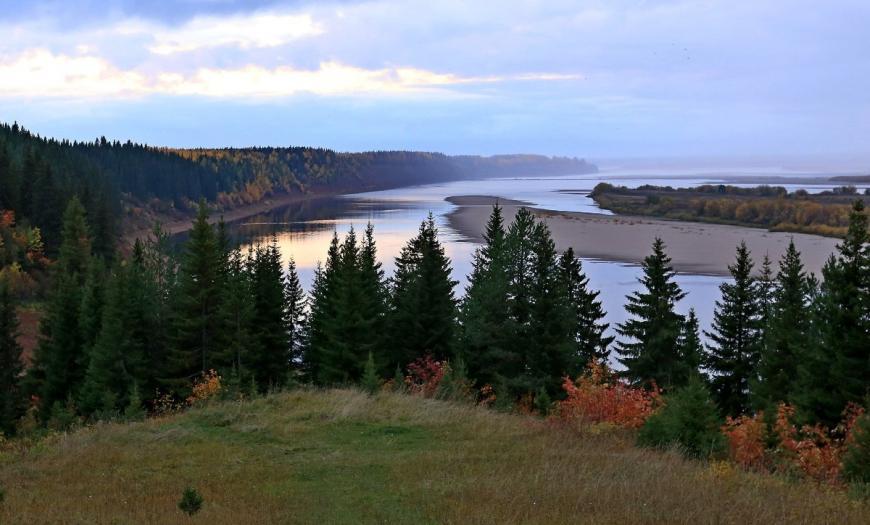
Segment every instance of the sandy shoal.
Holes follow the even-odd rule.
[[[558,212],[529,208],[537,217],[546,221],[559,251],[572,246],[579,257],[638,264],[649,254],[655,237],[660,237],[665,243],[675,269],[680,272],[697,274],[728,275],[727,266],[734,261],[736,247],[742,239],[751,251],[757,267],[766,253],[776,264],[787,248],[789,240],[793,239],[807,270],[818,275],[823,264],[835,249],[838,239],[799,233],[772,232],[762,229],[621,215],[604,215],[576,212]],[[493,203],[497,200],[503,209],[506,222],[510,222],[523,203],[485,196],[458,196],[447,199],[458,207],[447,216],[449,226],[467,239],[479,242]]]

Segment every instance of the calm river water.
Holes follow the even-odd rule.
[[[443,199],[450,196],[469,195],[485,195],[530,202],[536,207],[553,210],[603,213],[586,194],[601,180],[632,187],[644,184],[687,186],[720,181],[726,176],[801,176],[797,173],[730,171],[717,170],[688,172],[625,171],[604,169],[598,174],[572,176],[492,179],[443,183],[311,200],[291,205],[229,225],[231,234],[243,246],[268,242],[275,235],[285,258],[294,257],[303,285],[309,291],[317,263],[324,260],[334,230],[343,235],[352,227],[361,232],[369,221],[374,225],[379,256],[388,275],[392,275],[394,258],[405,242],[415,234],[421,221],[431,212],[435,215],[443,242],[453,263],[453,276],[459,283],[456,290],[458,296],[463,293],[475,244],[466,240],[447,225],[445,215],[455,207]],[[624,304],[626,295],[637,289],[638,266],[608,261],[584,260],[584,267],[593,287],[599,291],[611,326],[625,319]],[[718,287],[725,279],[719,276],[679,274],[677,280],[688,296],[677,306],[684,313],[694,306],[703,329],[709,329],[715,300],[719,297]],[[815,192],[831,188],[830,184],[784,184],[791,190],[802,188]],[[818,173],[802,174],[807,177],[819,177]],[[756,184],[748,180],[740,185],[752,186]]]

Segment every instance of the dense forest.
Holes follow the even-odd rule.
[[[705,185],[692,188],[676,188],[645,185],[635,189],[600,182],[590,195],[601,207],[618,213],[662,217],[674,219],[763,227],[775,231],[797,232],[839,237],[846,236],[852,203],[856,199],[863,199],[865,204],[870,203],[870,195],[859,196],[855,186],[844,186],[816,194],[810,194],[803,189],[790,193],[785,188],[777,186],[760,186],[753,188],[743,188],[727,185]]]

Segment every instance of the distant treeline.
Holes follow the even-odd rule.
[[[690,188],[678,188],[644,185],[634,189],[600,182],[590,195],[601,207],[618,213],[662,217],[673,219],[731,224],[766,228],[772,231],[786,231],[842,237],[846,234],[852,203],[856,200],[870,201],[868,195],[860,196],[855,186],[845,186],[816,194],[810,194],[803,189],[790,193],[784,187],[763,185],[752,188],[744,188],[727,185],[706,185]]]
[[[181,149],[160,148],[131,142],[110,141],[103,137],[87,142],[43,138],[16,124],[0,124],[0,211],[13,212],[13,216],[5,216],[4,223],[7,230],[15,223],[22,228],[19,237],[39,237],[42,251],[50,258],[56,257],[60,242],[61,215],[72,197],[77,197],[84,208],[93,238],[93,250],[102,257],[110,258],[120,234],[140,216],[149,222],[153,214],[171,212],[192,213],[198,201],[204,199],[219,209],[226,209],[285,194],[343,193],[495,175],[586,173],[596,168],[582,160],[528,155],[512,155],[489,157],[451,157],[438,153],[399,151],[343,153],[321,148],[301,147],[269,148]],[[0,256],[4,264],[17,263],[22,269],[29,265],[23,254],[28,251],[9,247]]]

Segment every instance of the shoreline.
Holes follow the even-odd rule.
[[[221,211],[211,211],[208,221],[211,224],[216,224],[222,219],[228,223],[237,221],[273,210],[280,207],[304,201],[337,196],[347,194],[343,192],[325,192],[323,193],[286,194],[271,197],[255,203],[247,204]],[[138,238],[143,239],[149,237],[153,230],[153,222],[159,222],[164,232],[171,236],[189,231],[196,219],[196,213],[192,212],[191,216],[179,218],[156,217],[149,228],[138,228],[122,235],[122,239],[125,243],[132,244]]]
[[[770,257],[775,270],[792,237],[802,258],[806,271],[819,275],[821,268],[840,240],[816,235],[782,232],[771,232],[764,229],[727,225],[681,221],[624,215],[604,215],[588,213],[544,210],[513,201],[487,196],[455,196],[445,199],[458,207],[447,214],[448,225],[468,241],[481,242],[483,229],[491,211],[492,205],[497,201],[503,209],[506,224],[510,223],[520,207],[528,207],[536,217],[545,221],[551,230],[557,249],[562,250],[572,246],[577,256],[589,259],[639,265],[650,252],[654,237],[660,237],[665,243],[674,268],[677,272],[701,275],[729,276],[728,265],[734,261],[736,247],[742,239],[751,252],[757,271],[765,254]]]

